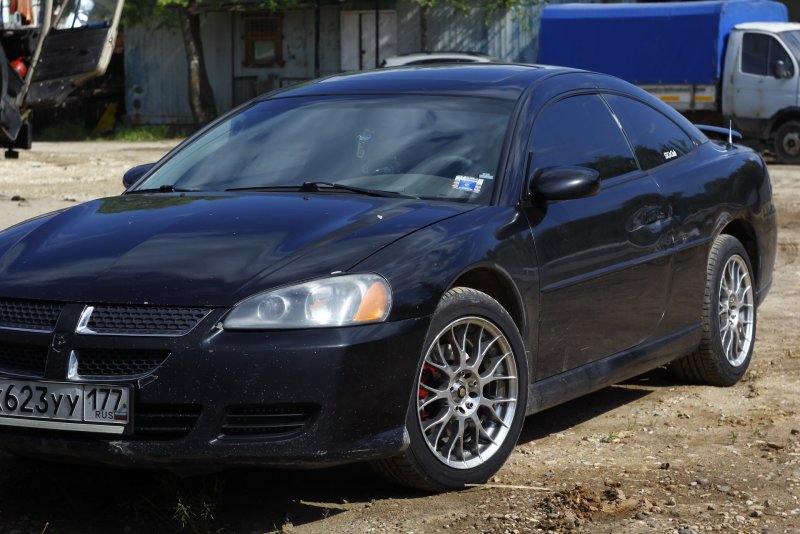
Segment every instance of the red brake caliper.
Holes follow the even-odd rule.
[[[435,368],[426,363],[423,366],[421,378],[420,382],[427,385],[434,377],[436,371]],[[424,401],[428,397],[431,395],[429,391],[420,386],[418,390],[418,397],[420,401]],[[420,410],[420,417],[428,417],[429,413],[425,410]]]

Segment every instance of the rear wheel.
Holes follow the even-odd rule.
[[[745,249],[737,239],[729,235],[721,235],[714,241],[708,263],[704,306],[702,311],[703,335],[699,348],[695,353],[672,363],[672,369],[678,377],[689,381],[729,387],[739,381],[748,368],[752,355],[755,340],[756,318],[755,297],[751,264]]]
[[[406,419],[406,426],[410,439],[410,445],[403,455],[374,462],[373,466],[380,475],[403,485],[433,491],[462,488],[466,484],[484,482],[499,470],[513,449],[519,436],[524,419],[527,395],[527,364],[521,338],[515,324],[499,303],[484,293],[468,288],[454,288],[445,294],[434,315],[417,372],[414,392]]]
[[[776,155],[782,163],[793,164],[800,164],[800,122],[796,121],[788,121],[779,127],[775,136],[774,147]]]

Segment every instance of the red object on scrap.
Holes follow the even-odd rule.
[[[24,61],[22,57],[20,57],[10,62],[10,64],[13,70],[16,71],[19,76],[24,79],[27,73],[28,68]]]

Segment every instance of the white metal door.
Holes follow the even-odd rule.
[[[389,10],[382,10],[379,14],[379,51],[378,60],[376,65],[376,28],[374,11],[342,11],[340,28],[341,36],[341,70],[346,71],[365,70],[374,68],[387,57],[397,54],[397,16],[395,11]]]

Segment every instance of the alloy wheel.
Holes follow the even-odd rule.
[[[753,322],[754,311],[753,292],[750,274],[744,259],[738,255],[732,255],[725,264],[722,275],[718,294],[720,338],[725,356],[730,364],[735,367],[742,365],[747,357],[753,340],[754,320]]]
[[[454,469],[469,469],[482,464],[498,451],[509,432],[516,411],[519,386],[515,359],[508,339],[492,322],[479,317],[465,317],[452,322],[438,334],[425,356],[418,381],[417,418],[427,445],[439,461]]]

